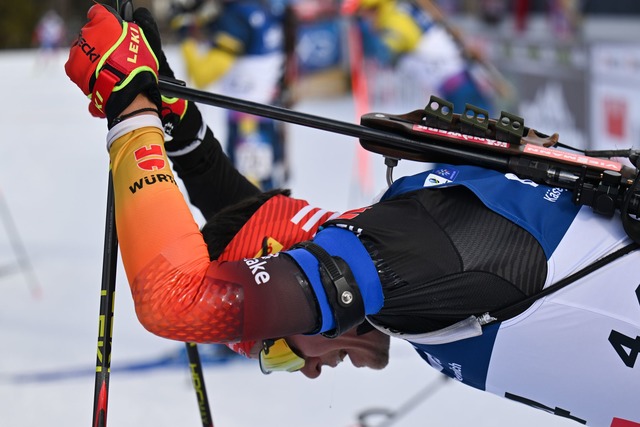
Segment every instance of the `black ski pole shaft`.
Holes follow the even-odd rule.
[[[359,427],[373,427],[366,419],[378,416],[383,417],[382,421],[374,427],[389,427],[398,422],[400,418],[406,415],[429,397],[438,391],[444,384],[448,382],[449,377],[442,375],[441,377],[430,383],[409,398],[408,400],[395,410],[391,410],[376,408],[363,411],[358,415]]]
[[[409,399],[402,405],[392,413],[390,417],[385,421],[381,423],[378,427],[388,427],[394,424],[402,417],[406,415],[421,403],[440,389],[444,384],[448,382],[449,377],[443,375],[443,376],[425,387]]]
[[[107,414],[111,356],[114,306],[118,243],[116,230],[112,173],[109,173],[107,199],[106,218],[103,260],[102,281],[99,314],[99,324],[97,346],[97,356],[94,395],[93,420],[92,427],[106,427],[107,419]]]
[[[247,113],[331,132],[354,137],[380,137],[380,132],[362,126],[309,114],[272,105],[258,103],[233,97],[222,95],[186,87],[182,81],[160,77],[159,86],[162,93],[167,96],[180,98],[199,103],[233,110]]]
[[[203,427],[214,427],[212,413],[210,409],[208,397],[206,389],[202,365],[197,345],[196,343],[185,343],[191,374],[192,383],[196,394],[201,420]]]
[[[389,148],[394,148],[412,150],[416,150],[416,141],[398,134],[381,130],[292,110],[285,108],[212,93],[187,87],[181,81],[160,77],[159,86],[162,93],[167,96],[181,98],[194,102],[247,113],[339,134],[377,142]],[[421,144],[421,150],[428,154],[445,156],[462,159],[469,163],[494,169],[503,170],[507,168],[508,162],[506,158],[485,153],[473,152],[458,147],[429,144]]]
[[[115,220],[115,209],[112,171],[110,169],[108,179],[105,233],[103,255],[103,264],[100,302],[96,368],[92,427],[106,427],[109,391],[111,352],[112,344],[113,324],[117,266],[118,244]],[[121,4],[116,0],[116,9],[124,19],[132,18],[133,7],[130,0],[126,0]]]

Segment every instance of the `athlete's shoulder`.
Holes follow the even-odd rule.
[[[500,171],[469,165],[436,164],[432,169],[414,175],[402,177],[395,181],[383,196],[383,200],[398,194],[423,188],[442,188],[461,185],[469,188],[481,198],[483,194],[491,194],[497,198],[513,197],[524,198],[534,198],[551,203],[562,202],[572,204],[572,196],[570,191],[534,182],[530,179],[522,178],[513,173]]]
[[[338,213],[310,205],[306,200],[293,198],[285,195],[277,195],[266,201],[249,219],[232,240],[222,253],[219,259],[237,259],[245,257],[254,257],[277,252],[284,250],[301,241],[310,240],[316,233],[323,223],[338,215]]]
[[[528,179],[523,179],[514,174],[474,166],[438,164],[432,169],[419,174],[402,178],[396,181],[383,196],[382,201],[411,191],[439,189],[455,186],[462,186],[468,189],[489,209],[517,224],[528,231],[540,242],[549,257],[575,219],[580,209],[573,201],[573,196],[570,190],[540,184]]]

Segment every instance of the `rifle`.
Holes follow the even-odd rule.
[[[167,96],[183,98],[194,102],[221,107],[358,138],[363,148],[383,156],[388,167],[387,180],[391,184],[393,167],[402,159],[426,162],[475,165],[517,175],[521,178],[573,191],[573,201],[578,205],[590,206],[596,213],[611,217],[619,209],[625,231],[635,242],[640,243],[640,223],[636,217],[640,211],[640,201],[638,171],[640,164],[640,149],[593,151],[579,150],[561,143],[557,134],[547,135],[525,126],[523,118],[503,111],[498,119],[491,119],[487,110],[466,104],[462,114],[453,113],[453,104],[432,95],[425,108],[398,115],[373,112],[363,115],[358,125],[321,117],[273,106],[188,88],[181,81],[161,78],[159,84],[161,92]],[[610,159],[615,157],[628,158],[634,168]]]

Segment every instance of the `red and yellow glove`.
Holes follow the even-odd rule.
[[[161,98],[157,83],[158,61],[143,32],[137,24],[123,21],[111,7],[96,3],[87,13],[88,23],[82,28],[78,37],[71,47],[69,58],[65,65],[65,71],[69,77],[91,100],[89,108],[92,115],[108,119],[109,124],[129,105],[138,94],[143,93],[160,109]]]

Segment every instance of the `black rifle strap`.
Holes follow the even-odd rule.
[[[294,245],[292,249],[305,249],[315,257],[319,264],[319,269],[322,285],[326,293],[328,302],[333,313],[335,328],[321,334],[328,338],[335,338],[355,326],[359,325],[365,318],[364,302],[358,285],[348,264],[340,257],[332,256],[321,246],[311,241],[305,241]]]
[[[639,243],[633,242],[592,263],[584,268],[569,276],[520,301],[509,306],[500,309],[490,314],[494,321],[500,321],[508,319],[520,313],[522,309],[532,304],[537,300],[545,296],[557,291],[595,271],[621,257],[639,248]]]

